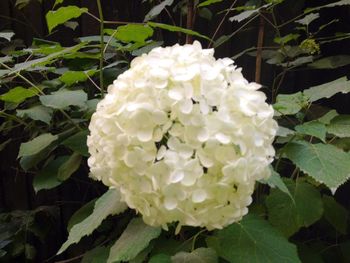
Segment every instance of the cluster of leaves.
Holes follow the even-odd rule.
[[[346,76],[291,94],[281,94],[284,76],[292,70],[309,68],[316,70],[335,69],[350,64],[350,55],[341,55],[322,57],[322,46],[350,38],[350,33],[340,33],[330,36],[319,36],[325,28],[337,23],[338,19],[332,20],[314,30],[311,24],[321,17],[321,10],[350,4],[348,0],[339,1],[303,10],[300,14],[285,23],[277,24],[276,9],[289,1],[271,0],[266,2],[258,1],[249,1],[244,5],[223,10],[228,20],[242,29],[259,17],[263,17],[276,35],[270,48],[256,47],[248,48],[232,57],[259,56],[268,64],[274,65],[277,75],[271,89],[276,118],[280,125],[276,142],[276,162],[271,166],[272,174],[269,180],[260,182],[257,186],[251,212],[241,222],[213,232],[192,228],[184,228],[178,236],[173,235],[175,226],[171,225],[168,232],[146,225],[120,202],[119,193],[113,189],[108,190],[104,195],[85,204],[71,218],[67,228],[70,236],[58,252],[59,255],[75,244],[86,241],[92,234],[94,242],[88,244],[82,257],[82,262],[228,262],[312,262],[327,262],[328,258],[336,257],[337,262],[347,262],[349,255],[345,253],[349,245],[348,234],[348,209],[337,202],[333,195],[350,177],[350,115],[339,114],[334,110],[318,105],[320,101],[340,93],[350,93],[350,82]],[[25,172],[34,173],[33,186],[35,192],[52,189],[61,185],[79,171],[87,176],[86,159],[88,155],[86,144],[89,120],[98,102],[104,95],[107,86],[122,72],[128,68],[130,59],[164,43],[154,36],[155,29],[188,34],[204,39],[217,48],[240,32],[240,30],[211,39],[195,31],[159,22],[160,15],[168,11],[186,13],[186,1],[163,0],[159,2],[150,0],[152,7],[142,23],[131,23],[108,28],[101,27],[101,35],[78,38],[74,46],[64,47],[59,43],[35,38],[30,48],[2,49],[3,55],[0,59],[1,110],[0,116],[3,120],[0,130],[5,139],[0,142],[0,151],[12,144],[20,144],[18,155],[19,165]],[[33,211],[16,211],[0,214],[0,259],[23,256],[35,260],[35,248],[31,242],[36,238],[44,241],[45,235],[36,222],[36,216],[47,208],[38,208]],[[75,28],[73,20],[83,15],[90,15],[103,25],[103,20],[94,16],[85,8],[64,5],[64,0],[56,0],[53,9],[47,13],[46,18],[49,32],[53,32],[63,26]],[[225,0],[207,0],[196,3],[196,9],[201,18],[211,20],[214,16],[211,7],[221,4]],[[1,32],[0,36],[1,46],[11,46],[15,41],[13,32]],[[285,25],[294,25],[293,29],[283,36]],[[31,1],[21,1],[16,4],[21,8]],[[13,133],[20,129],[22,137],[12,137]]]

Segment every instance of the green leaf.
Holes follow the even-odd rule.
[[[50,144],[58,139],[58,135],[53,135],[49,133],[45,133],[40,135],[32,140],[28,142],[24,143],[21,144],[18,156],[18,158],[25,156],[29,156],[34,155],[38,153],[50,145]]]
[[[318,60],[308,65],[309,67],[317,69],[334,69],[345,66],[350,64],[350,56],[348,55],[338,55],[334,56],[326,57]]]
[[[55,2],[53,8],[53,9],[58,5],[63,3],[65,1],[63,0],[55,0]]]
[[[71,245],[79,242],[81,238],[92,233],[102,222],[108,216],[120,213],[127,209],[126,204],[120,201],[120,192],[116,189],[110,189],[95,202],[94,210],[92,214],[85,219],[79,223],[73,226],[69,233],[68,240],[64,243],[60,249],[57,254],[60,254],[64,251]]]
[[[301,263],[298,257],[296,246],[292,244],[266,221],[255,215],[249,214],[239,223],[235,223],[221,230],[214,232],[213,236],[208,238],[207,239],[208,246],[214,248],[219,256],[230,262],[241,263],[263,263],[267,262],[272,263]]]
[[[331,120],[335,118],[335,117],[339,115],[336,110],[331,110],[318,119],[318,121],[327,125],[330,124]]]
[[[92,214],[95,205],[96,199],[94,199],[85,204],[72,215],[68,222],[67,227],[68,233],[72,228],[73,226],[81,222],[85,219]]]
[[[56,141],[44,149],[34,155],[26,156],[21,157],[20,161],[20,165],[24,171],[28,171],[30,168],[34,167],[39,163],[48,157],[53,150],[56,149],[57,145]]]
[[[229,18],[229,21],[235,21],[240,22],[249,18],[252,16],[257,14],[261,9],[269,7],[271,4],[272,3],[268,3],[258,8],[244,11],[239,14]]]
[[[87,80],[89,76],[90,77],[92,76],[98,71],[94,70],[89,70],[87,71],[67,71],[60,76],[59,79],[61,81],[67,85],[70,86],[79,82],[82,82]]]
[[[350,137],[350,115],[341,115],[337,116],[332,119],[327,127],[327,132],[331,134],[335,135],[341,138]]]
[[[53,11],[49,11],[46,15],[46,19],[49,31],[51,33],[53,29],[59,25],[63,24],[69,20],[80,17],[82,14],[87,12],[89,10],[86,8],[80,8],[76,6],[64,6],[66,7],[62,7],[57,10]]]
[[[150,258],[150,259],[148,263],[172,263],[171,257],[169,255],[163,254],[158,254]]]
[[[286,35],[282,37],[276,37],[274,38],[274,42],[278,44],[284,44],[282,45],[286,44],[291,41],[296,40],[300,37],[300,34],[290,34]]]
[[[109,247],[99,246],[85,253],[83,258],[82,259],[81,263],[102,263],[107,261],[109,252]]]
[[[197,5],[197,7],[202,7],[210,5],[216,3],[222,2],[224,0],[207,0],[205,1],[204,1]]]
[[[52,161],[46,166],[34,177],[33,182],[33,186],[36,193],[41,190],[47,189],[51,189],[56,187],[62,183],[59,179],[58,181],[57,175],[58,171],[62,164],[63,164],[67,161],[69,157],[67,156],[62,156]]]
[[[0,32],[0,38],[3,38],[9,41],[11,41],[12,37],[16,34],[13,32]]]
[[[13,88],[6,93],[0,95],[0,100],[2,100],[8,102],[12,102],[18,104],[24,101],[28,98],[35,96],[39,93],[38,92],[36,89],[32,88],[27,89],[19,86],[14,88]]]
[[[325,209],[324,216],[325,218],[338,232],[342,234],[346,234],[347,230],[349,214],[348,210],[338,203],[334,198],[330,196],[324,195],[322,198],[324,206],[324,211]]]
[[[69,148],[74,151],[79,153],[83,156],[87,157],[89,156],[87,144],[87,137],[89,133],[89,131],[88,130],[84,130],[77,133],[63,141],[62,144],[63,145]]]
[[[40,100],[43,105],[49,107],[56,109],[63,109],[69,106],[73,106],[86,107],[87,95],[83,90],[74,90],[74,91],[63,89],[56,92],[51,93],[51,95],[44,95],[39,97]]]
[[[273,106],[275,110],[276,111],[281,114],[286,115],[293,115],[297,113],[308,104],[307,97],[302,94],[304,93],[298,92],[297,93],[291,94],[279,94],[276,99],[276,103]]]
[[[118,261],[128,261],[136,257],[143,249],[147,247],[150,241],[156,238],[160,235],[161,231],[160,227],[152,227],[147,225],[143,222],[142,218],[134,218],[129,224],[120,237],[116,242],[111,248],[109,257],[107,263],[110,263]]]
[[[266,199],[266,203],[268,211],[269,222],[283,234],[288,237],[294,234],[302,227],[307,227],[311,225],[321,218],[323,213],[323,205],[319,191],[313,186],[305,182],[298,180],[296,183],[289,179],[284,179],[285,183],[294,199],[292,199],[286,194],[274,188]]]
[[[148,21],[159,15],[167,6],[171,6],[173,4],[174,0],[165,0],[160,3],[152,8],[146,15],[144,19],[144,22]]]
[[[313,102],[323,98],[329,98],[336,94],[340,92],[344,94],[350,92],[350,81],[348,81],[347,77],[343,77],[336,80],[320,85],[312,87],[303,91],[304,95],[306,95],[312,103]]]
[[[290,135],[294,135],[295,133],[296,132],[288,128],[282,126],[278,126],[278,128],[276,136],[283,137],[288,137]]]
[[[318,138],[322,141],[325,142],[326,134],[326,125],[316,120],[308,122],[307,122],[306,122],[302,124],[295,126],[295,129],[298,133],[311,136]]]
[[[293,198],[289,190],[282,179],[280,175],[275,171],[274,171],[272,167],[270,167],[271,171],[271,176],[266,180],[259,181],[262,183],[267,184],[272,188],[276,188],[285,193],[293,200]]]
[[[190,253],[186,252],[179,252],[173,256],[171,258],[171,262],[174,263],[216,263],[218,262],[218,258],[215,250],[211,248],[198,248]]]
[[[158,28],[166,30],[173,32],[181,32],[186,34],[195,36],[209,40],[210,40],[208,37],[201,34],[195,31],[187,29],[180,27],[170,25],[166,24],[151,22],[146,23],[153,28]]]
[[[52,118],[53,111],[52,109],[41,105],[37,105],[27,109],[21,110],[17,110],[17,116],[23,118],[27,117],[32,119],[34,120],[38,120],[48,124],[49,125]]]
[[[313,11],[318,10],[325,8],[329,8],[339,6],[346,5],[350,5],[350,0],[342,0],[340,1],[335,2],[328,4],[324,5],[310,8],[305,9],[304,12],[304,13],[308,13]]]
[[[213,15],[209,8],[207,8],[203,7],[205,8],[200,8],[198,11],[198,16],[203,18],[209,21],[212,20]]]
[[[330,144],[312,144],[305,141],[300,141],[296,142],[292,142],[285,146],[285,151],[286,157],[292,161],[298,168],[319,182],[324,184],[331,189],[335,190],[342,184],[347,181],[350,175],[350,155]]]
[[[308,26],[306,25],[308,25],[315,20],[320,17],[319,13],[311,13],[307,15],[301,19],[295,21],[295,22],[300,24]]]
[[[65,163],[62,164],[58,171],[57,178],[62,181],[64,181],[68,179],[73,173],[77,171],[80,166],[82,159],[81,155],[79,153],[75,152],[74,152]]]
[[[152,36],[154,31],[150,26],[146,25],[132,24],[127,24],[129,25],[119,26],[117,29],[114,35],[117,39],[125,43],[135,42],[138,43],[145,43],[145,40]]]

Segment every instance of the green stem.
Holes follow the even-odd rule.
[[[100,24],[100,42],[101,40],[100,47],[100,66],[99,64],[100,72],[100,82],[101,96],[103,99],[104,95],[104,84],[103,73],[104,55],[104,47],[105,49],[104,42],[104,19],[102,7],[101,2],[101,0],[96,0],[99,14]]]

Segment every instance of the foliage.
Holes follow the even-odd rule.
[[[0,151],[3,155],[11,147],[18,151],[16,169],[30,178],[35,193],[62,191],[73,181],[74,191],[79,191],[81,184],[89,184],[94,190],[96,199],[88,200],[73,214],[67,228],[68,240],[57,245],[58,258],[71,258],[75,249],[80,249],[82,262],[260,262],[349,262],[349,203],[341,197],[350,176],[350,112],[334,111],[334,98],[349,99],[350,83],[347,74],[350,63],[349,55],[337,50],[339,43],[348,43],[350,32],[336,32],[335,25],[344,22],[341,16],[330,18],[331,11],[335,13],[350,5],[348,0],[317,3],[310,7],[302,1],[283,0],[247,1],[242,6],[227,0],[197,0],[194,6],[198,21],[193,28],[185,28],[183,19],[187,14],[186,1],[160,1],[144,0],[142,4],[146,10],[143,23],[116,21],[103,22],[103,18],[94,16],[88,8],[70,5],[65,0],[57,0],[46,15],[48,33],[60,32],[73,21],[77,26],[81,16],[89,16],[98,24],[106,25],[99,35],[78,38],[68,47],[48,39],[34,39],[30,47],[20,44],[15,32],[0,32],[0,105],[1,131]],[[167,231],[145,225],[120,199],[119,192],[114,189],[105,190],[100,184],[89,179],[86,160],[89,155],[86,144],[89,122],[98,102],[102,99],[109,84],[128,68],[131,59],[163,44],[170,44],[168,37],[182,41],[185,33],[221,51],[225,43],[233,39],[247,39],[246,49],[240,51],[230,47],[229,54],[240,62],[261,59],[268,76],[262,77],[266,93],[275,110],[275,118],[280,126],[275,143],[276,158],[271,167],[272,177],[256,185],[250,213],[240,222],[215,231],[184,227],[178,235],[174,234],[177,225],[169,224]],[[54,238],[51,230],[61,222],[57,203],[28,210],[0,210],[0,262],[38,262],[41,245]],[[294,90],[290,88],[288,76],[304,76],[311,71],[323,76],[314,82],[298,81],[301,86]],[[254,35],[259,30],[265,30],[265,45],[248,42],[247,34]],[[218,24],[209,35],[197,31],[199,23]],[[23,10],[35,0],[18,0],[13,4]],[[258,27],[254,23],[260,17],[266,24]],[[221,20],[231,26],[223,30]]]

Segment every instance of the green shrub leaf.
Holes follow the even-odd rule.
[[[210,5],[216,3],[224,1],[222,0],[207,0],[205,1],[204,1],[197,5],[197,7],[202,7]]]
[[[153,35],[154,30],[149,26],[147,25],[131,24],[127,24],[129,25],[119,26],[115,32],[114,36],[119,40],[125,43],[135,42],[138,43],[145,43],[146,40]]]
[[[73,135],[62,142],[62,146],[63,145],[69,148],[74,151],[79,153],[83,156],[87,157],[89,156],[87,144],[87,136],[89,133],[89,131],[87,130],[83,130]]]
[[[24,101],[28,98],[35,96],[39,93],[38,92],[36,89],[32,88],[27,89],[22,87],[15,87],[7,92],[7,93],[0,95],[0,100],[8,102],[12,102],[18,104]]]
[[[82,159],[81,155],[79,153],[75,152],[69,157],[69,159],[65,162],[63,163],[59,169],[57,174],[57,178],[61,181],[67,180],[73,173],[77,171],[80,166]]]
[[[52,109],[41,105],[37,105],[27,109],[21,110],[17,110],[17,116],[22,118],[27,117],[32,119],[35,120],[41,121],[49,125],[52,118],[53,111]]]
[[[58,9],[54,11],[49,11],[46,15],[46,19],[49,31],[51,33],[53,29],[59,25],[63,24],[69,20],[80,17],[82,14],[87,12],[89,10],[86,8],[80,8],[76,6],[66,6]]]
[[[54,92],[50,95],[44,95],[39,97],[40,100],[43,105],[49,107],[56,109],[63,109],[69,106],[73,106],[86,107],[85,103],[87,100],[87,94],[82,90],[75,90],[73,91],[69,90],[63,89],[56,92]]]
[[[276,103],[273,106],[276,111],[281,114],[286,115],[292,115],[298,113],[301,109],[307,105],[308,101],[307,102],[307,97],[302,94],[304,93],[298,92],[297,93],[291,94],[279,94],[276,99]]]
[[[127,209],[126,204],[120,201],[120,192],[116,189],[110,189],[96,201],[92,214],[85,219],[79,223],[73,226],[69,233],[68,240],[64,243],[60,249],[57,254],[60,254],[64,251],[71,245],[80,241],[81,238],[92,233],[102,222],[108,216],[120,213]]]
[[[334,69],[345,66],[350,64],[350,56],[348,55],[335,55],[337,56],[333,56],[322,58],[308,65],[310,67],[318,69]]]
[[[44,149],[59,138],[58,137],[57,135],[53,135],[49,133],[45,133],[40,135],[32,140],[28,142],[24,143],[21,144],[18,156],[18,158],[25,156],[29,156],[34,155],[38,153]]]
[[[143,222],[142,218],[134,218],[129,224],[120,237],[116,242],[111,248],[108,260],[107,262],[110,263],[120,261],[128,261],[136,257],[141,251],[147,247],[150,241],[156,238],[160,235],[161,231],[160,227],[152,227],[147,225]]]
[[[331,134],[335,135],[341,138],[350,137],[350,115],[339,115],[332,119],[327,127],[327,132]]]
[[[171,258],[171,262],[174,263],[216,263],[218,262],[218,258],[215,250],[211,248],[198,248],[190,253],[186,252],[179,252],[173,256]]]
[[[321,218],[323,213],[323,206],[320,194],[316,188],[305,182],[299,181],[295,182],[289,179],[284,179],[285,183],[294,199],[290,198],[287,194],[276,189],[273,189],[266,200],[268,211],[269,222],[275,227],[280,230],[281,233],[288,237],[294,234],[302,227],[307,227],[311,225]]]
[[[312,136],[318,138],[322,141],[325,142],[326,134],[326,128],[325,124],[315,120],[315,121],[306,122],[300,125],[297,125],[295,128],[296,131],[301,134]]]
[[[292,244],[266,221],[255,215],[249,214],[239,223],[235,223],[227,227],[222,230],[216,231],[212,237],[207,238],[208,246],[214,248],[219,256],[230,262],[240,263],[244,263],[248,262],[253,263],[260,263],[264,262],[277,263],[301,263],[298,257],[296,246]]]
[[[347,181],[350,176],[350,155],[330,144],[312,144],[305,141],[299,141],[297,142],[292,142],[285,147],[285,151],[286,157],[292,161],[298,168],[319,182],[324,184],[334,191],[342,184]]]
[[[174,0],[165,0],[160,3],[152,8],[146,15],[144,19],[144,21],[148,21],[159,15],[166,7],[167,6],[171,6],[173,4]]]
[[[154,28],[158,28],[166,30],[173,32],[179,32],[184,33],[190,35],[192,35],[209,40],[211,40],[206,36],[205,36],[195,31],[187,29],[180,27],[170,25],[166,24],[152,22],[148,22],[148,25]]]
[[[330,196],[324,195],[322,198],[324,206],[324,211],[325,209],[324,216],[325,218],[338,232],[342,234],[346,234],[347,232],[349,214],[348,210],[338,203],[334,198]]]

